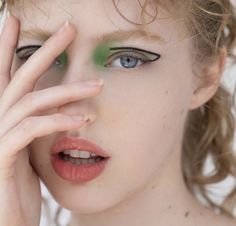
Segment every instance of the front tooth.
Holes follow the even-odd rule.
[[[93,154],[92,156],[96,156],[96,154],[88,152],[89,151],[85,151],[79,150],[81,151],[77,150],[64,150],[63,153],[72,156],[70,157],[79,158],[90,158],[90,155]]]
[[[80,157],[80,151],[74,150],[73,151],[69,151],[69,154],[71,157],[78,158]]]
[[[81,155],[78,157],[83,158],[89,158],[90,156],[90,152],[86,151],[79,151],[79,155]]]
[[[66,150],[62,152],[65,154],[70,155],[70,150]]]

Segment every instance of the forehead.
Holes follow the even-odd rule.
[[[184,37],[187,33],[184,25],[182,21],[174,19],[165,11],[156,5],[150,4],[147,6],[145,11],[144,16],[146,22],[154,21],[145,25],[139,25],[143,23],[141,17],[142,7],[139,5],[144,1],[136,0],[121,0],[117,1],[113,0],[95,0],[91,1],[83,0],[43,0],[25,1],[21,0],[16,2],[11,12],[18,17],[21,22],[21,30],[28,30],[33,29],[37,31],[44,32],[45,36],[55,32],[61,24],[67,20],[76,25],[79,34],[84,37],[88,36],[93,33],[96,33],[96,37],[98,37],[105,33],[129,30],[137,30],[141,31],[140,34],[149,34],[150,40],[151,42],[154,36],[167,43]]]

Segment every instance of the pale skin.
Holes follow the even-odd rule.
[[[123,45],[141,48],[159,53],[162,57],[151,65],[129,71],[117,67],[98,71],[91,65],[90,58],[91,48],[97,44],[94,40],[96,36],[119,29],[127,30],[134,27],[126,21],[122,20],[110,3],[98,0],[92,2],[81,0],[78,4],[66,0],[61,8],[56,3],[48,18],[32,6],[26,7],[27,20],[16,6],[13,10],[14,17],[9,18],[1,36],[0,45],[0,62],[0,167],[0,225],[23,226],[39,226],[41,199],[39,181],[40,177],[57,202],[63,207],[72,211],[70,226],[119,226],[123,225],[140,226],[172,226],[176,225],[187,226],[205,225],[210,226],[235,225],[235,220],[214,213],[197,202],[187,189],[183,182],[180,162],[183,127],[187,112],[202,105],[213,96],[217,89],[225,66],[226,52],[223,48],[216,62],[204,67],[201,73],[209,79],[204,81],[196,79],[191,67],[191,39],[180,37],[187,32],[184,25],[171,19],[157,21],[147,26],[152,32],[162,36],[165,42],[159,43],[141,39],[126,41]],[[107,151],[111,157],[110,162],[103,174],[93,180],[83,184],[73,184],[59,178],[52,169],[49,159],[49,148],[56,136],[67,135],[84,137],[95,141]],[[54,34],[22,66],[14,54],[15,47],[44,43],[39,39],[18,38],[19,29],[36,28],[31,22],[33,18],[40,18],[37,22],[37,27],[46,28]],[[70,60],[67,70],[50,68],[55,58],[65,49]],[[124,7],[134,18],[138,10],[132,0]],[[87,80],[104,78],[104,85],[86,85]],[[66,19],[71,21],[61,32],[56,33]],[[50,1],[41,1],[40,5],[47,11]],[[75,116],[85,116],[84,120],[73,120]],[[98,17],[101,26],[93,26]],[[67,9],[73,19],[63,10]],[[29,155],[33,166],[29,162]]]

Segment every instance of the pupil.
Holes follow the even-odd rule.
[[[136,66],[138,62],[138,59],[132,57],[126,56],[122,56],[124,57],[121,57],[120,61],[121,65],[125,67],[126,68],[132,68]]]

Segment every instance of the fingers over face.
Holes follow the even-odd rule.
[[[46,72],[53,62],[57,56],[61,54],[68,46],[75,37],[76,31],[74,26],[68,23],[63,29],[56,33],[52,36],[44,43],[42,47],[37,50],[16,72],[14,76],[9,84],[6,88],[1,98],[0,105],[0,115],[4,114],[7,110],[23,96],[27,93],[32,91],[36,83],[45,71]]]
[[[33,115],[41,114],[49,109],[56,108],[60,106],[68,103],[97,95],[101,90],[101,86],[87,86],[80,83],[73,83],[69,84],[52,87],[47,89],[31,92],[26,95],[19,101],[14,105],[2,116],[1,121],[2,121],[0,131],[0,138],[13,127],[21,121],[30,116]]]

